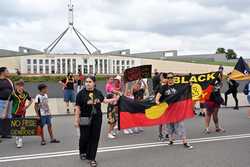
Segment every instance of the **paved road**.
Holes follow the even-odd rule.
[[[61,87],[58,83],[54,82],[46,82],[49,88],[49,97],[52,98],[62,98],[63,96],[63,92]],[[26,88],[30,93],[32,97],[36,97],[35,96],[37,93],[38,92],[37,87],[40,83],[26,83]],[[97,88],[103,92],[104,94],[105,81],[97,81]],[[238,90],[240,91],[238,92],[242,92],[247,81],[239,81],[240,85]],[[223,85],[225,85],[222,90],[222,94],[223,93],[228,89],[228,86],[226,82],[224,81]],[[148,82],[151,84],[151,81]]]
[[[221,123],[227,132],[222,134],[218,133],[214,133],[207,135],[202,134],[203,126],[203,120],[199,117],[186,121],[187,131],[189,138],[197,140],[192,140],[193,150],[185,150],[182,145],[166,146],[165,143],[158,143],[157,138],[157,127],[146,128],[142,134],[128,136],[120,133],[117,139],[113,140],[109,140],[106,136],[107,131],[106,116],[105,114],[99,151],[97,158],[100,167],[126,167],[130,166],[137,167],[165,167],[165,166],[180,167],[248,167],[250,163],[250,119],[247,118],[246,113],[247,108],[241,108],[238,112],[231,109],[221,109],[220,115],[222,119]],[[77,140],[76,131],[73,126],[73,117],[69,116],[65,117],[55,117],[53,121],[56,136],[62,141],[60,144],[48,144],[42,147],[38,137],[26,137],[24,140],[24,147],[20,149],[15,148],[14,139],[10,140],[5,140],[0,145],[0,167],[42,167],[46,166],[57,167],[69,167],[67,166],[77,167],[88,166],[86,162],[79,161],[77,153]],[[20,155],[17,157],[11,157],[9,156]],[[43,155],[34,155],[32,154],[42,154]],[[27,155],[33,155],[28,158]],[[122,146],[120,147],[113,147],[115,146]],[[24,155],[24,157],[19,156]]]

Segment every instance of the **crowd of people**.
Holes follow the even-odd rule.
[[[101,103],[107,103],[107,117],[108,127],[107,138],[112,139],[117,138],[118,128],[118,99],[122,95],[140,102],[152,94],[155,96],[155,103],[160,104],[165,97],[168,96],[168,90],[170,86],[174,85],[174,78],[175,74],[171,72],[167,73],[159,73],[156,68],[152,80],[152,89],[146,79],[139,79],[130,83],[124,83],[120,75],[109,77],[105,86],[105,96],[101,90],[96,89],[96,80],[95,76],[88,76],[84,77],[80,71],[78,77],[74,77],[70,72],[63,80],[59,81],[64,93],[64,101],[66,104],[66,113],[70,113],[70,101],[74,106],[74,124],[79,132],[79,154],[81,160],[89,160],[90,166],[97,166],[96,157],[97,150],[100,137],[103,119]],[[54,137],[51,118],[51,113],[48,101],[48,86],[45,84],[38,84],[38,92],[33,101],[29,93],[25,89],[23,79],[14,83],[9,79],[10,75],[6,67],[0,67],[0,127],[5,128],[5,121],[11,118],[24,118],[27,110],[34,101],[34,110],[40,123],[41,131],[40,135],[41,139],[41,145],[46,145],[46,141],[43,130],[44,126],[47,125],[51,143],[57,143],[61,142]],[[228,94],[232,94],[235,101],[235,110],[239,110],[237,95],[239,83],[231,79],[227,79],[229,89],[225,92],[225,101],[221,96],[221,92],[223,77],[223,67],[219,66],[220,75],[214,83],[214,87],[210,97],[199,102],[201,110],[200,116],[204,116],[204,133],[208,134],[212,132],[210,122],[212,117],[215,127],[215,132],[226,132],[219,123],[219,118],[218,114],[221,105],[227,105]],[[179,122],[175,122],[163,125],[159,125],[159,131],[158,136],[160,141],[168,141],[168,145],[173,145],[176,138],[181,139],[185,148],[190,149],[194,147],[187,142],[187,136],[185,126],[183,121]],[[127,135],[143,133],[144,129],[141,127],[135,127],[131,129],[123,129],[123,133]],[[23,147],[23,140],[22,136],[16,136],[16,146],[19,148]],[[247,96],[248,100],[250,104],[250,82],[245,87],[244,92]],[[10,134],[1,133],[2,138],[11,138]],[[75,85],[77,85],[77,93],[75,90]],[[248,113],[250,118],[250,110]]]

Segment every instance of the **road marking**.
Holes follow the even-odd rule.
[[[21,155],[4,157],[0,157],[0,163],[7,162],[19,161],[28,160],[41,159],[57,157],[70,156],[79,154],[79,151],[77,150],[73,150],[69,151],[64,151],[47,153],[33,154],[25,155]],[[156,142],[152,143],[148,143],[136,144],[117,146],[109,147],[102,147],[98,149],[98,153],[110,152],[117,151],[131,150],[135,149],[146,148],[150,148],[162,146],[167,146],[167,143],[165,142]],[[231,135],[226,136],[210,137],[206,138],[188,139],[189,143],[200,143],[218,141],[232,140],[239,139],[250,138],[250,132],[249,134]],[[174,143],[177,145],[179,145],[183,143],[179,140]]]

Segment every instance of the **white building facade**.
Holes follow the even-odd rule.
[[[100,75],[104,75],[121,74],[125,69],[133,67],[142,65],[142,59],[138,58],[134,58],[130,56],[125,56],[117,55],[119,56],[109,55],[86,55],[76,54],[70,55],[64,54],[60,54],[50,55],[43,54],[39,55],[35,55],[23,56],[20,59],[20,67],[21,73],[26,74],[58,74],[56,75],[66,74],[70,72],[77,74],[79,70],[84,74],[93,74],[95,73]]]

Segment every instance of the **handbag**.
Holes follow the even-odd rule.
[[[90,126],[92,122],[93,115],[96,113],[95,108],[92,104],[92,108],[90,116],[84,116],[80,117],[80,124],[79,122],[80,126]]]

